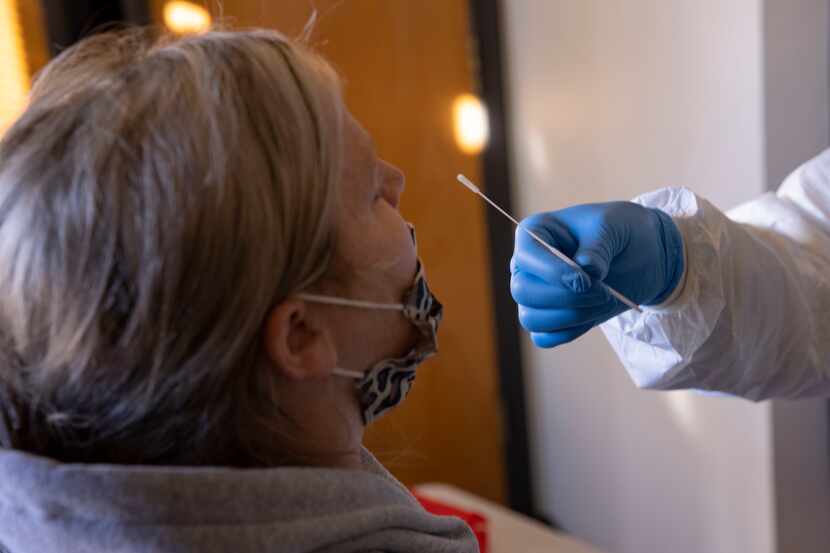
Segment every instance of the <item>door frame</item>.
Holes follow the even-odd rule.
[[[484,214],[487,228],[495,328],[503,426],[503,443],[508,505],[511,509],[547,522],[537,511],[533,489],[526,404],[524,367],[521,348],[519,325],[516,306],[510,295],[510,277],[507,267],[512,254],[514,230],[512,223],[489,207]],[[469,0],[471,31],[477,55],[480,95],[489,115],[489,143],[482,153],[482,173],[487,195],[508,212],[512,212],[511,175],[508,141],[509,133],[509,120],[506,81],[506,64],[503,45],[504,37],[501,0]]]

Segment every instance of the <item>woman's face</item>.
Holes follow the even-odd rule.
[[[405,356],[417,342],[418,330],[399,310],[365,309],[289,299],[276,307],[269,318],[265,335],[268,353],[283,377],[278,381],[281,409],[293,423],[281,438],[287,451],[293,451],[304,464],[359,467],[363,425],[362,409],[353,380],[334,374],[335,367],[364,374],[381,360]],[[398,209],[404,186],[404,176],[400,170],[378,158],[371,138],[350,114],[344,121],[344,166],[340,181],[340,203],[337,214],[337,240],[331,275],[310,292],[322,295],[381,303],[400,304],[413,284],[417,268],[417,255],[410,231]]]
[[[398,168],[378,158],[373,141],[369,135],[351,115],[347,113],[344,126],[344,167],[341,182],[341,203],[338,216],[338,238],[333,270],[337,277],[336,289],[329,292],[341,297],[383,303],[401,303],[404,295],[412,285],[417,267],[417,254],[409,228],[399,212],[399,205],[405,185],[404,175]],[[402,356],[413,346],[417,335],[414,326],[398,311],[369,310],[331,306],[336,338],[340,368],[363,372],[382,359]]]

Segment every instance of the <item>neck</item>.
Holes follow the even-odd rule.
[[[306,425],[301,428],[295,426],[291,435],[281,435],[282,447],[286,454],[288,464],[305,466],[339,468],[350,469],[361,469],[363,465],[361,452],[362,448],[362,440],[345,440],[340,436],[333,435],[330,431],[314,429]],[[362,439],[362,430],[359,435]]]
[[[333,379],[332,384],[349,387],[347,395],[339,394],[334,390],[325,391],[318,382],[308,389],[303,387],[281,394],[282,423],[278,429],[283,448],[288,454],[289,462],[310,466],[358,469],[362,467],[361,452],[364,433],[365,429],[356,399],[347,401],[337,401],[338,397],[353,398],[352,384],[344,379]]]
[[[329,453],[316,453],[310,456],[296,457],[296,464],[304,466],[360,470],[364,469],[364,464],[360,450],[360,448],[356,451]]]

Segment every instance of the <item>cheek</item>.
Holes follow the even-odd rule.
[[[379,247],[382,251],[381,258],[388,261],[387,270],[391,279],[407,285],[411,284],[417,266],[417,254],[415,245],[409,228],[397,211],[391,208],[384,209],[385,215],[379,218],[381,222],[379,226]]]
[[[412,285],[417,263],[417,253],[408,227],[396,209],[381,199],[361,216],[344,218],[339,226],[338,251],[337,256],[350,274],[349,285],[350,294],[362,298],[368,295],[379,300],[390,302],[400,302],[402,293]]]

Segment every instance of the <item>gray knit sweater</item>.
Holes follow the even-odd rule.
[[[0,448],[0,551],[12,553],[260,553],[342,553],[353,552],[416,553],[476,553],[477,546],[470,530],[458,519],[428,515],[415,500],[367,451],[364,455],[365,470],[351,470],[291,467],[268,469],[247,469],[64,464],[13,450]]]

